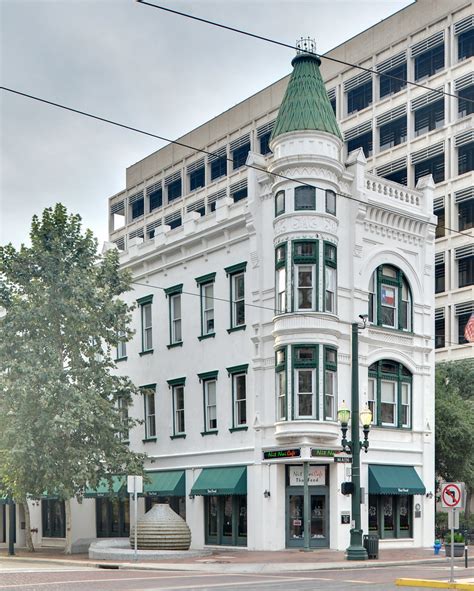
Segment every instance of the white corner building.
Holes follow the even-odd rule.
[[[351,464],[341,461],[341,430],[336,417],[340,406],[351,402],[351,363],[359,363],[360,409],[367,403],[373,414],[368,453],[361,452],[362,526],[365,534],[377,534],[382,547],[429,547],[434,542],[434,377],[435,345],[439,360],[473,357],[472,345],[463,341],[463,329],[474,305],[472,101],[474,97],[474,21],[471,2],[436,3],[420,0],[330,51],[326,55],[461,96],[457,99],[326,60],[321,64],[301,46],[293,64],[293,73],[178,139],[185,146],[169,145],[128,168],[125,189],[109,199],[109,246],[119,248],[122,267],[132,272],[135,336],[117,350],[117,368],[145,390],[126,411],[144,422],[129,433],[131,449],[146,453],[149,479],[139,505],[141,515],[155,502],[167,502],[186,519],[192,534],[192,547],[241,546],[255,551],[302,547],[344,549],[350,544],[351,497],[340,492],[343,483],[351,480]],[[91,491],[81,505],[73,504],[72,530],[75,547],[92,538],[128,536],[131,509],[120,477],[112,491]],[[64,544],[63,503],[46,499],[32,509],[36,544]],[[358,361],[351,357],[351,327],[365,314],[368,326],[360,331]],[[309,473],[306,528],[304,510],[304,465]],[[0,536],[7,520],[0,506]]]

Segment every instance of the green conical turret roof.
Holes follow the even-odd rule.
[[[341,133],[331,106],[319,68],[321,62],[317,55],[301,52],[291,61],[294,68],[279,111],[271,137],[273,139],[282,134],[293,131],[306,130],[314,130],[323,131],[334,135],[342,139]]]

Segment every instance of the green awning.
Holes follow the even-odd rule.
[[[424,485],[414,468],[415,467],[409,466],[379,465],[371,465],[369,468],[369,494],[390,495],[410,495],[425,494],[426,490]]]
[[[108,479],[102,479],[99,483],[96,489],[86,489],[84,496],[86,498],[96,498],[101,497],[125,495],[127,494],[126,485],[127,481],[125,476],[112,476],[112,487],[110,488]]]
[[[150,483],[144,483],[144,495],[148,496],[152,495],[161,496],[185,496],[185,472],[181,470],[179,471],[155,472],[149,472],[145,475],[150,479]]]
[[[237,467],[215,468],[204,468],[192,488],[191,494],[207,496],[210,495],[247,495],[247,471],[246,466],[239,466]]]

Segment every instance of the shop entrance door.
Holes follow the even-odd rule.
[[[206,537],[206,544],[210,544],[236,546],[243,546],[247,545],[247,499],[246,495],[224,495],[220,496],[209,496],[205,497],[205,515]]]
[[[317,491],[310,489],[310,547],[314,548],[323,547],[329,547],[328,505],[327,490]],[[304,495],[303,490],[293,486],[292,489],[287,491],[286,516],[287,516],[286,537],[287,547],[304,547]]]

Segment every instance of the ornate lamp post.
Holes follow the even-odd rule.
[[[338,412],[338,419],[341,425],[342,437],[342,446],[344,451],[352,453],[352,477],[353,489],[351,495],[351,505],[352,519],[354,526],[350,531],[350,544],[346,551],[348,560],[368,560],[367,552],[362,543],[362,536],[360,507],[361,501],[360,472],[360,452],[362,447],[366,453],[369,445],[368,438],[372,416],[370,409],[366,406],[363,411],[359,413],[359,387],[358,364],[358,339],[359,323],[352,323],[352,385],[351,398],[352,414],[344,402]],[[361,443],[359,439],[359,418],[363,428],[364,439]],[[351,442],[346,437],[350,418],[351,420]],[[365,320],[363,316],[364,326],[365,328]]]

